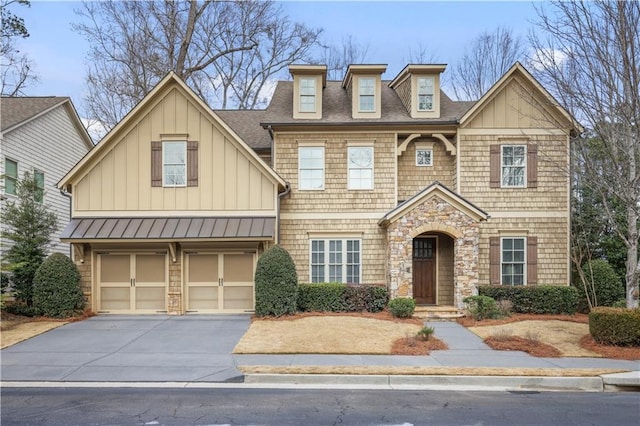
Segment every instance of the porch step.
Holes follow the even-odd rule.
[[[414,313],[414,317],[422,319],[426,319],[430,321],[455,321],[455,319],[465,316],[463,315],[465,314],[453,306],[417,306]]]

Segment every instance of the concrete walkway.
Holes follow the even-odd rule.
[[[604,368],[640,370],[640,362],[597,358],[536,358],[523,352],[491,350],[480,338],[455,322],[430,322],[426,324],[435,329],[435,335],[448,344],[449,350],[433,351],[427,356],[357,355],[233,355],[232,350],[250,326],[250,315],[199,316],[113,316],[103,315],[60,327],[1,351],[1,381],[6,382],[171,382],[200,383],[242,382],[243,378],[238,366],[389,366],[563,368]],[[640,381],[640,373],[623,376],[624,380]],[[478,378],[467,378],[470,383]]]

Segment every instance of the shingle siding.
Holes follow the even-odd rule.
[[[433,182],[438,181],[452,190],[455,189],[455,177],[456,157],[447,153],[443,143],[431,138],[429,141],[433,142],[433,166],[416,166],[416,147],[415,143],[409,143],[407,150],[398,157],[398,201],[402,201],[410,198]]]

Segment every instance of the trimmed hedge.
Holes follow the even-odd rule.
[[[630,309],[620,308],[598,307],[589,313],[589,330],[591,335],[595,341],[601,344],[620,346],[640,346],[640,308]]]
[[[468,311],[472,318],[478,321],[486,319],[493,319],[500,318],[504,316],[497,304],[495,299],[491,297],[482,295],[476,296],[469,296],[463,299],[463,301],[467,306]]]
[[[544,286],[479,286],[479,295],[487,296],[491,297],[497,301],[504,300],[509,300],[512,304],[512,311],[516,313],[551,314],[573,314],[577,312],[578,295],[577,291],[574,287],[568,286],[552,286],[546,285]]]
[[[255,279],[255,314],[259,316],[272,315],[278,316],[295,313],[297,308],[298,282],[295,265],[289,253],[282,247],[275,245],[264,252],[259,258],[256,266]]]
[[[80,286],[81,276],[76,266],[69,257],[60,253],[55,253],[44,260],[35,273],[33,284],[33,307],[37,313],[45,316],[62,318],[72,316],[84,308],[84,297]]]
[[[388,304],[388,308],[394,317],[403,318],[409,318],[413,316],[415,310],[416,304],[414,298],[396,298],[391,300]]]
[[[378,312],[384,309],[388,298],[388,292],[386,288],[381,286],[345,284],[341,283],[305,283],[298,286],[298,310],[302,311],[339,312],[360,312],[364,311],[373,312]]]

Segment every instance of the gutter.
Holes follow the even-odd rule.
[[[343,126],[356,127],[377,127],[400,126],[419,126],[450,125],[459,125],[459,119],[453,119],[455,120],[439,121],[387,121],[376,121],[364,122],[360,121],[354,122],[346,122],[306,121],[259,123],[263,128],[268,130],[272,136],[273,127],[305,126],[330,127],[339,127]]]

